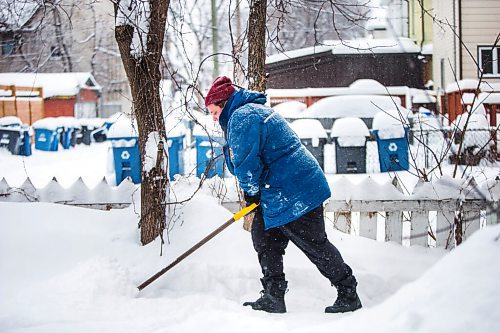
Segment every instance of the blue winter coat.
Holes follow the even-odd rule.
[[[224,149],[224,153],[229,171],[236,176],[242,189],[249,195],[256,195],[260,193],[262,211],[266,229],[277,227],[293,221],[319,206],[330,197],[331,192],[324,174],[317,161],[301,143],[297,136],[282,117],[272,109],[264,105],[266,101],[266,95],[255,92],[241,89],[232,94],[228,100],[219,118],[219,122],[225,134],[227,143]]]

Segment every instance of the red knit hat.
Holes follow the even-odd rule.
[[[215,79],[210,88],[205,98],[205,106],[212,104],[216,104],[227,100],[235,90],[233,85],[231,79],[225,76],[220,76]]]

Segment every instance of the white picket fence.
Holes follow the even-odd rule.
[[[76,181],[68,188],[63,188],[55,178],[42,188],[35,188],[30,179],[28,177],[21,186],[15,187],[10,186],[4,178],[0,181],[0,201],[7,202],[44,202],[57,203],[97,209],[103,209],[108,210],[114,208],[123,208],[129,206],[132,202],[132,196],[136,193],[140,196],[139,185],[134,184],[128,177],[118,186],[109,185],[105,178],[93,188],[89,188],[81,178]]]
[[[332,220],[335,227],[343,232],[356,234],[367,238],[394,242],[406,245],[412,245],[444,247],[450,248],[456,245],[457,232],[460,239],[467,239],[475,231],[487,225],[500,223],[500,181],[496,180],[488,182],[482,186],[478,186],[473,178],[467,182],[442,177],[438,182],[417,184],[413,194],[405,195],[395,186],[388,184],[373,186],[374,181],[369,179],[357,185],[351,184],[345,178],[331,184],[333,195],[325,207],[326,216]]]
[[[466,182],[443,177],[438,182],[417,184],[412,195],[404,195],[396,182],[379,184],[369,177],[358,184],[354,184],[346,177],[342,177],[330,184],[332,191],[332,196],[325,205],[325,216],[332,221],[335,228],[344,232],[382,241],[390,241],[405,245],[435,246],[449,248],[455,246],[456,233],[460,233],[461,239],[466,239],[475,231],[487,225],[500,223],[500,180],[488,181],[479,187],[473,178]],[[132,204],[134,195],[140,195],[139,186],[127,179],[118,186],[109,185],[105,178],[94,188],[89,188],[80,177],[68,188],[63,188],[55,178],[42,188],[36,189],[28,178],[20,187],[11,187],[4,178],[0,182],[0,201],[9,202],[50,202],[99,209],[123,208]],[[238,210],[239,204],[234,202],[227,202],[223,204],[231,210]]]

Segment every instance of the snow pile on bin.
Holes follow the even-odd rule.
[[[392,109],[384,111],[380,111],[374,116],[373,122],[372,129],[377,131],[377,134],[379,138],[384,140],[388,139],[401,138],[405,137],[406,131],[407,126],[408,128],[408,118],[398,110]]]
[[[298,101],[287,101],[289,102],[284,102],[276,105],[272,108],[280,114],[285,118],[291,119],[300,118],[304,117],[304,112],[307,108],[306,104],[303,103]]]
[[[313,147],[318,147],[319,143],[320,143],[320,139],[326,139],[328,138],[327,134],[325,130],[319,121],[315,119],[299,119],[292,122],[290,126],[300,139],[311,139]]]
[[[370,136],[370,133],[367,126],[360,118],[352,117],[347,117],[345,118],[337,119],[333,125],[330,135],[332,138],[336,138],[339,145],[346,147],[356,147],[365,146],[366,142],[366,138]]]

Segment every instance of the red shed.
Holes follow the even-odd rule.
[[[39,87],[43,87],[44,109],[44,117],[48,117],[69,116],[79,118],[98,117],[98,101],[100,94],[101,88],[97,83],[91,73],[85,72],[78,72],[76,73],[0,73],[0,84],[11,85]]]

